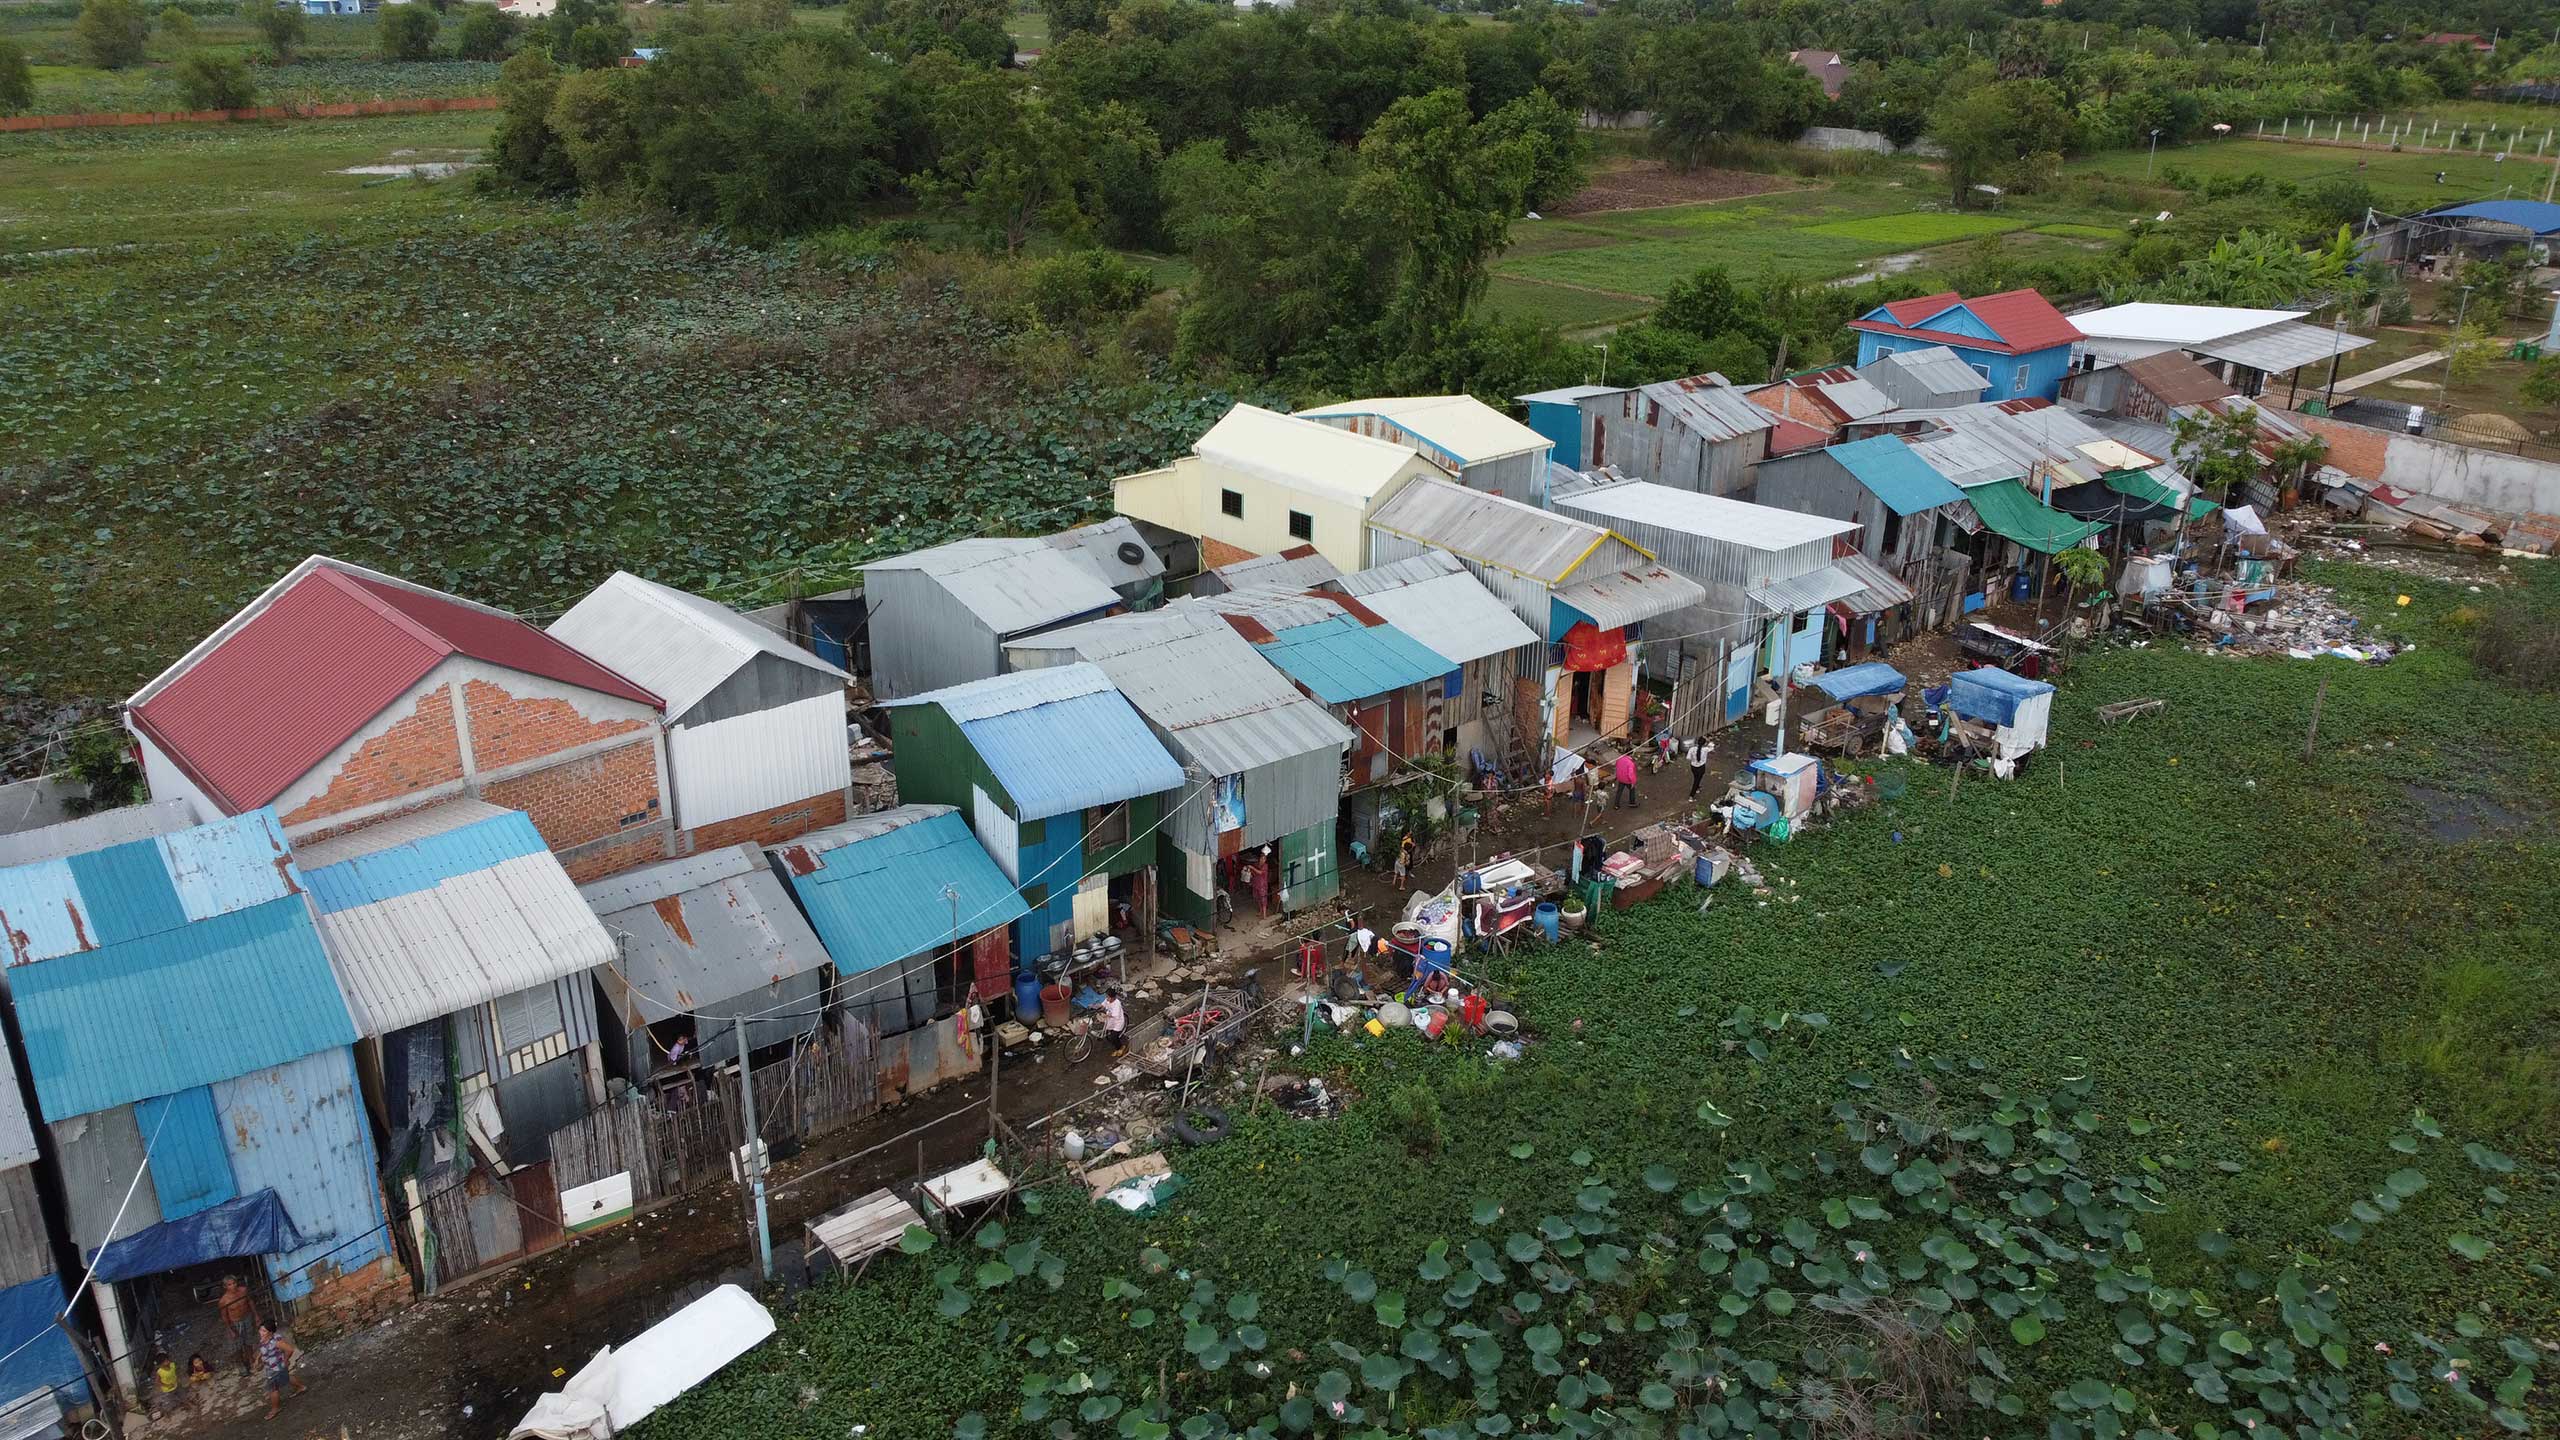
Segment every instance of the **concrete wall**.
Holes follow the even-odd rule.
[[[2426,494],[2451,503],[2507,513],[2560,513],[2560,465],[2493,450],[2478,449],[2429,438],[2398,434],[2287,411],[2289,418],[2330,442],[2329,463],[2350,474]]]

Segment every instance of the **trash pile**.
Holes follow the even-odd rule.
[[[2207,621],[2216,633],[2212,644],[2220,652],[2249,655],[2281,655],[2304,660],[2330,656],[2362,663],[2385,663],[2407,648],[2364,633],[2360,619],[2337,601],[2334,591],[2322,586],[2286,583],[2268,611],[2253,615],[2214,610]]]

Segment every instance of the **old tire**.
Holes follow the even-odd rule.
[[[1191,1108],[1175,1115],[1170,1127],[1174,1135],[1186,1145],[1195,1147],[1207,1145],[1227,1138],[1232,1130],[1232,1122],[1224,1110],[1216,1105],[1204,1105]]]

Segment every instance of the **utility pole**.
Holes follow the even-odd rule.
[[[2149,155],[2146,162],[2146,180],[2151,179],[2156,159],[2157,141],[2161,132],[2158,128],[2154,128],[2149,132],[2150,138]]]
[[[754,1097],[751,1060],[748,1047],[748,1020],[742,1015],[733,1021],[739,1067],[742,1118],[746,1139],[743,1166],[749,1182],[752,1199],[754,1228],[761,1274],[769,1282],[773,1276],[772,1248],[767,1203],[764,1157]]]
[[[2452,333],[2448,336],[2443,380],[2440,384],[2440,407],[2449,404],[2450,374],[2460,341],[2467,310],[2468,296],[2474,287],[2463,286],[2458,302],[2457,317]]]

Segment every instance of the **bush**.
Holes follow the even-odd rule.
[[[428,5],[412,0],[412,3],[386,7],[378,14],[377,31],[380,55],[385,60],[398,62],[421,61],[429,58],[441,21]]]
[[[1032,305],[1052,325],[1081,328],[1101,321],[1115,320],[1137,310],[1157,288],[1150,273],[1108,251],[1084,250],[1036,262],[1030,268],[1028,288]]]
[[[136,0],[85,0],[74,30],[82,49],[91,64],[104,69],[121,69],[143,60],[149,31],[148,19]]]
[[[2522,601],[2506,600],[2492,607],[2472,631],[2472,659],[2481,670],[2526,687],[2543,690],[2560,689],[2560,625],[2553,624],[2551,616]]]
[[[459,59],[478,61],[495,61],[504,59],[516,29],[513,19],[491,5],[473,3],[456,31],[456,48]]]
[[[306,34],[307,24],[304,12],[298,7],[276,5],[273,0],[242,0],[240,12],[244,20],[257,30],[279,62],[287,61]]]
[[[198,44],[198,29],[194,17],[174,5],[161,8],[158,17],[158,27],[163,38],[176,48],[189,49]]]
[[[31,68],[23,49],[11,41],[0,39],[0,115],[16,114],[31,108],[34,102]]]
[[[1409,1152],[1418,1156],[1436,1154],[1444,1141],[1441,1106],[1437,1090],[1428,1083],[1415,1082],[1398,1086],[1385,1098],[1388,1116]]]
[[[256,102],[256,85],[246,65],[236,57],[199,53],[187,58],[178,66],[175,77],[183,104],[188,110],[224,110],[248,108]]]

